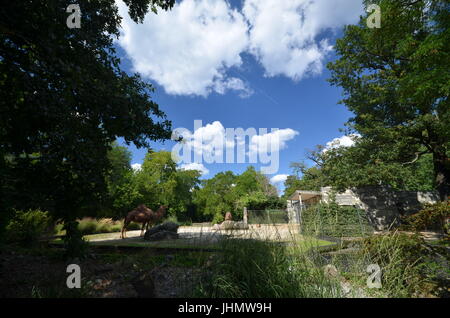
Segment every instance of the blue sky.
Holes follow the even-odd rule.
[[[311,3],[305,0],[291,0],[283,5],[274,0],[248,0],[228,2],[224,0],[184,0],[178,2],[172,12],[148,15],[143,25],[136,25],[125,18],[121,38],[116,44],[124,70],[131,73],[138,72],[157,88],[152,97],[172,122],[173,128],[184,127],[194,133],[194,120],[202,120],[203,126],[217,122],[215,127],[232,128],[268,128],[278,128],[284,132],[282,144],[279,151],[279,167],[276,172],[269,175],[280,190],[284,176],[291,173],[289,166],[291,162],[304,159],[305,151],[319,144],[324,144],[344,135],[339,130],[351,115],[343,105],[337,105],[341,98],[340,89],[329,85],[327,80],[330,76],[325,64],[335,58],[333,43],[341,34],[344,24],[355,23],[362,12],[360,0],[337,0],[330,6],[329,1],[316,0]],[[209,178],[222,171],[230,170],[236,173],[242,173],[250,163],[209,163],[199,162],[205,168],[203,178]],[[130,146],[133,155],[132,164],[141,164],[147,150]],[[171,141],[151,144],[154,149],[171,151],[175,143]],[[213,135],[218,131],[205,129],[205,133]],[[261,164],[252,164],[260,169]]]

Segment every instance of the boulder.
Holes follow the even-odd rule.
[[[227,220],[229,221],[224,221],[219,225],[220,229],[225,230],[230,230],[234,229],[234,223],[236,222],[232,221]]]
[[[163,231],[165,230],[153,233],[149,233],[149,231],[146,232],[144,236],[144,239],[150,241],[168,240],[173,239],[178,239],[179,237],[178,233],[170,231]]]
[[[170,239],[177,239],[178,237],[177,231],[179,226],[179,225],[173,222],[165,222],[165,223],[155,226],[146,231],[144,238],[146,240],[152,241]]]
[[[237,221],[239,222],[233,221],[224,221],[217,227],[216,228],[216,229],[225,230],[245,230],[249,228],[247,224],[242,221]]]
[[[330,278],[338,277],[339,276],[339,272],[335,266],[330,264],[329,264],[325,266],[324,267],[324,275]]]

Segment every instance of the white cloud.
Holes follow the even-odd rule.
[[[263,154],[271,153],[275,151],[281,150],[287,147],[286,142],[294,138],[294,137],[300,133],[290,128],[281,129],[264,134],[260,135],[255,135],[251,137],[249,148],[250,152],[258,153]]]
[[[281,183],[281,182],[285,182],[288,176],[287,174],[279,174],[277,175],[276,175],[271,178],[270,177],[270,182],[274,184]]]
[[[225,142],[225,129],[219,120],[201,127],[197,129],[191,134],[185,134],[182,136],[186,139],[186,144],[192,148],[194,152],[200,155],[215,156],[222,156],[224,148]]]
[[[226,0],[183,0],[176,3],[171,11],[160,10],[157,15],[149,12],[143,24],[136,24],[129,18],[126,7],[122,1],[117,0],[120,14],[123,18],[121,36],[118,41],[131,59],[134,70],[162,85],[167,93],[178,95],[197,95],[206,96],[213,92],[224,94],[229,91],[235,91],[242,97],[249,97],[253,92],[248,83],[239,78],[228,75],[228,69],[242,66],[241,53],[252,53],[264,68],[267,76],[283,75],[298,81],[306,76],[321,73],[327,53],[331,51],[332,47],[324,32],[337,30],[346,24],[356,23],[363,10],[362,0],[244,0],[242,12],[232,9]]]
[[[134,23],[128,16],[126,7],[122,1],[118,2],[120,13],[123,18],[122,25],[122,32],[119,42],[132,60],[134,70],[158,82],[169,94],[198,95],[206,96],[213,91],[222,94],[229,90],[241,91],[245,95],[251,91],[241,79],[226,76],[226,69],[233,67],[239,67],[242,62],[240,53],[246,50],[248,43],[247,26],[242,15],[237,11],[231,8],[225,0],[185,0],[178,3],[168,12],[160,10],[157,15],[149,13],[144,21],[143,25]]]
[[[362,9],[361,1],[349,0],[292,0],[288,1],[270,0],[245,0],[243,12],[250,25],[250,50],[265,68],[267,76],[284,75],[298,81],[308,74],[321,74],[323,66],[323,61],[332,47],[327,39],[317,39],[324,31],[337,29],[344,25],[357,22]]]
[[[138,171],[142,170],[142,165],[138,163],[134,163],[136,164],[132,164],[131,166],[134,171]]]
[[[300,133],[290,128],[282,129],[274,129],[270,132],[265,128],[258,129],[251,127],[246,129],[240,128],[225,128],[220,121],[215,121],[209,124],[203,125],[201,120],[195,121],[194,128],[194,132],[184,128],[178,128],[174,130],[174,141],[182,136],[182,141],[175,145],[172,151],[172,155],[175,161],[182,163],[199,162],[203,160],[207,163],[221,163],[225,162],[230,163],[234,162],[241,163],[257,163],[259,157],[260,163],[269,163],[273,160],[277,161],[279,152],[287,147],[287,142]]]
[[[187,163],[189,164],[184,164],[180,166],[180,169],[185,170],[196,170],[200,172],[202,174],[200,175],[205,175],[209,173],[209,171],[203,164],[199,163]]]
[[[350,147],[354,145],[357,138],[361,137],[361,135],[357,134],[352,134],[348,135],[345,135],[341,137],[337,138],[335,138],[329,142],[327,142],[324,149],[323,148],[323,152],[325,152],[330,149],[334,149],[340,147]]]

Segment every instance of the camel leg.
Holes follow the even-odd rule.
[[[147,223],[143,222],[142,225],[140,236],[143,236],[144,229],[146,224]]]

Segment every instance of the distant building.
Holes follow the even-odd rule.
[[[351,206],[359,208],[366,211],[369,221],[376,229],[381,230],[385,229],[399,221],[399,216],[408,215],[421,209],[424,204],[429,203],[435,203],[439,201],[439,197],[438,192],[397,191],[385,186],[370,186],[356,189],[349,189],[340,193],[333,193],[332,187],[322,187],[320,191],[310,191],[298,190],[293,193],[287,201],[287,208],[290,223],[301,223],[301,215],[302,211],[311,206],[321,202],[329,203],[333,195],[336,203],[341,206]]]

